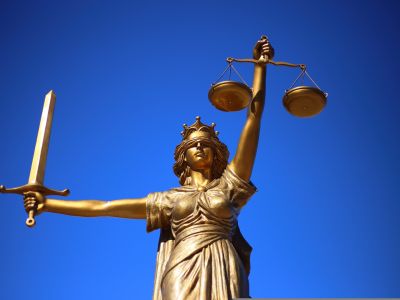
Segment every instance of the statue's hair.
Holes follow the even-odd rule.
[[[191,182],[190,172],[190,168],[185,160],[186,151],[190,148],[195,146],[199,142],[208,147],[212,148],[214,153],[212,169],[212,176],[214,180],[221,177],[228,163],[229,153],[227,146],[218,139],[218,137],[212,136],[209,138],[203,138],[183,139],[181,143],[177,145],[174,153],[175,163],[173,167],[174,172],[177,177],[179,177],[179,181],[181,185],[189,185]]]

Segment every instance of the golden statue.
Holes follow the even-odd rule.
[[[198,116],[191,126],[184,125],[181,142],[175,149],[173,171],[178,176],[181,186],[162,192],[151,193],[147,197],[138,199],[123,199],[111,201],[87,200],[71,201],[48,199],[46,195],[66,195],[68,191],[54,191],[43,186],[44,168],[55,96],[52,92],[47,95],[40,126],[35,152],[28,184],[18,188],[10,189],[0,186],[0,192],[9,192],[24,194],[24,206],[29,215],[26,225],[31,226],[35,225],[34,215],[44,212],[50,212],[76,216],[90,217],[107,216],[136,219],[147,219],[147,232],[157,229],[161,231],[159,243],[155,276],[153,300],[228,299],[249,297],[248,275],[250,270],[250,256],[251,248],[241,234],[238,226],[237,219],[241,209],[256,190],[250,179],[258,145],[261,120],[265,99],[266,64],[271,62],[274,51],[266,37],[262,37],[256,44],[253,51],[254,73],[253,88],[245,122],[233,160],[228,164],[229,153],[226,146],[218,139],[218,132],[214,130],[215,124],[204,125]],[[229,110],[230,100],[226,103],[218,102],[224,110]],[[243,90],[237,90],[235,85],[233,92],[240,96]]]

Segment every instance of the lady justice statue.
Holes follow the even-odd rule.
[[[25,192],[25,208],[29,213],[33,210],[36,214],[47,212],[86,217],[109,216],[134,219],[147,219],[147,232],[160,229],[161,233],[158,251],[154,285],[153,300],[226,299],[249,297],[248,275],[250,268],[250,257],[251,248],[241,235],[237,221],[241,209],[256,190],[250,181],[253,165],[255,160],[259,137],[261,118],[264,106],[265,98],[266,64],[273,55],[273,49],[264,36],[254,47],[253,55],[256,62],[254,66],[253,97],[248,107],[247,116],[234,157],[228,162],[229,153],[227,147],[218,139],[218,132],[214,130],[215,124],[207,125],[201,122],[200,117],[196,117],[195,123],[190,126],[184,125],[181,143],[176,147],[174,155],[175,161],[173,169],[182,186],[162,192],[151,193],[147,197],[138,199],[123,199],[105,202],[96,200],[66,201],[46,198],[42,192]]]

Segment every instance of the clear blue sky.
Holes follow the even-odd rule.
[[[197,114],[207,123],[216,122],[221,137],[233,154],[246,112],[224,113],[213,108],[206,97],[210,85],[224,68],[226,57],[250,57],[253,45],[262,34],[267,34],[276,50],[276,60],[307,64],[310,75],[329,93],[328,107],[316,118],[300,119],[289,115],[282,106],[281,97],[298,73],[295,69],[268,67],[267,98],[257,159],[252,178],[259,191],[243,210],[240,219],[243,234],[254,248],[250,280],[252,297],[400,297],[400,205],[399,201],[400,171],[399,146],[400,105],[398,93],[400,9],[397,1],[214,1],[0,1],[0,91],[1,111],[0,183],[10,187],[21,185],[27,182],[44,96],[52,88],[58,95],[47,165],[45,184],[53,188],[70,188],[72,192],[68,199],[115,199],[127,197],[142,197],[153,191],[162,191],[179,184],[172,171],[174,146],[179,142],[182,123],[192,123]],[[47,213],[38,217],[36,229],[26,229],[21,197],[14,195],[1,195],[0,291],[2,299],[151,299],[158,233],[146,234],[144,221],[103,218],[91,219],[77,218]],[[252,80],[252,65],[236,65],[248,83]]]

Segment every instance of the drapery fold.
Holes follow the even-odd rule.
[[[255,191],[255,187],[250,183],[244,181],[227,168],[222,176],[208,184],[203,192],[189,186],[185,186],[158,193],[149,194],[147,200],[147,231],[161,228],[157,257],[154,287],[153,300],[174,300],[199,299],[203,300],[218,299],[229,299],[243,297],[249,297],[248,274],[250,270],[250,255],[252,248],[242,236],[237,223],[237,218],[241,207]],[[181,219],[177,219],[174,215],[174,208],[179,201],[186,201],[190,199],[196,203],[193,212]],[[220,206],[222,202],[223,215]]]

